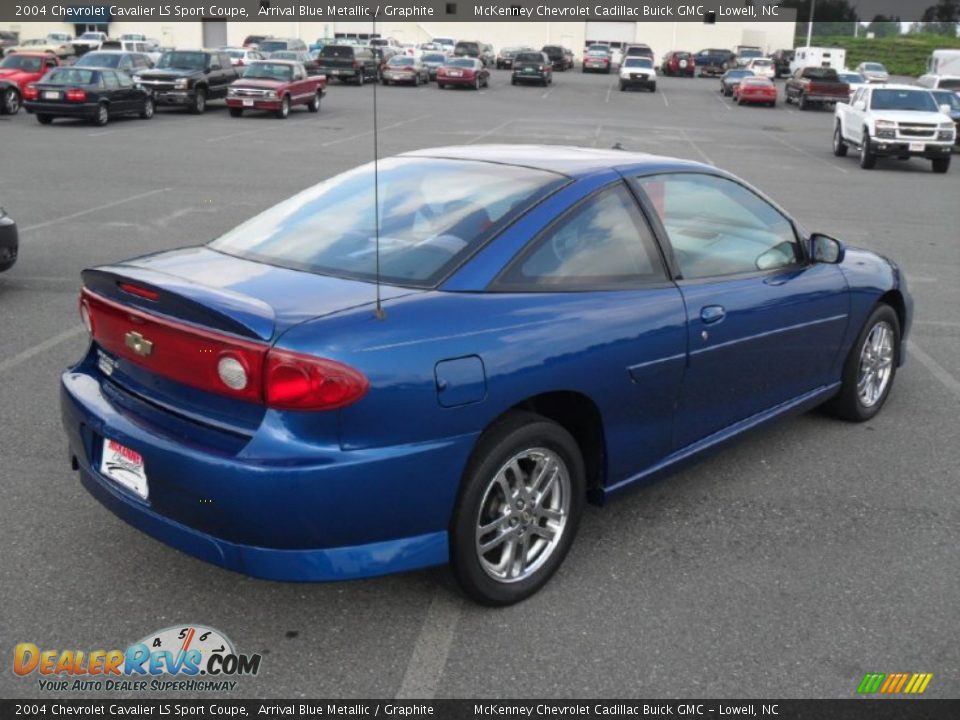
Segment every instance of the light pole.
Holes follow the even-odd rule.
[[[812,34],[813,23],[815,3],[816,0],[811,0],[810,12],[808,20],[808,27],[806,44],[807,48],[811,46]]]

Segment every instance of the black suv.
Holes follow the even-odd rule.
[[[187,106],[193,113],[204,113],[208,99],[226,98],[228,85],[239,78],[239,73],[235,70],[230,57],[225,52],[206,50],[178,50],[165,51],[153,69],[140,72],[138,78],[140,85],[152,93],[156,104]]]
[[[562,71],[573,68],[574,64],[573,55],[571,51],[561,46],[551,45],[547,45],[542,48],[541,52],[547,56],[554,69]]]
[[[477,41],[459,41],[455,46],[453,55],[457,57],[469,57],[477,59],[481,61],[485,67],[496,64],[496,57],[490,44]]]
[[[775,75],[777,78],[791,75],[790,65],[794,59],[794,50],[790,49],[781,49],[772,53],[769,58],[774,62],[775,70]]]
[[[553,64],[544,52],[521,52],[514,57],[511,84],[516,85],[523,82],[535,81],[545,87],[552,82],[553,74]]]
[[[363,85],[365,81],[377,82],[379,78],[379,60],[369,48],[360,46],[348,45],[326,45],[321,49],[319,54],[316,58],[317,72],[331,78],[337,78],[342,82],[351,82],[357,85]]]

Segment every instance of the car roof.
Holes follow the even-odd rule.
[[[479,161],[533,168],[571,176],[583,175],[598,171],[627,166],[648,166],[652,169],[681,168],[700,168],[713,171],[712,167],[695,162],[631,151],[554,145],[488,145],[452,146],[416,150],[401,154],[401,157],[414,157]]]

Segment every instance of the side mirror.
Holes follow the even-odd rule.
[[[950,116],[953,109],[949,104],[943,104],[939,106],[940,112],[945,115]]]
[[[859,111],[865,111],[866,109],[866,105],[864,101],[862,100],[857,100],[853,105],[854,109],[858,110]]]
[[[843,261],[845,254],[845,248],[842,242],[834,238],[818,233],[813,233],[810,238],[810,255],[814,262],[832,264],[838,264]]]

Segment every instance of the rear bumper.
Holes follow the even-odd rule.
[[[847,93],[839,94],[833,94],[813,93],[807,92],[802,94],[809,102],[819,102],[823,103],[828,102],[838,102],[845,103],[849,102],[849,96]]]
[[[97,114],[98,105],[94,104],[66,103],[55,103],[32,101],[26,101],[24,105],[25,110],[30,113],[60,117],[71,117],[94,118]]]
[[[768,103],[777,101],[777,94],[761,95],[738,93],[738,99],[741,100],[745,103]]]
[[[276,436],[268,417],[251,445],[276,442],[271,458],[245,458],[247,448],[232,456],[165,433],[145,419],[115,407],[106,395],[90,357],[62,375],[60,408],[70,450],[85,488],[114,514],[157,540],[218,566],[261,578],[301,581],[343,580],[410,570],[445,563],[448,559],[447,529],[463,468],[475,441],[474,434],[434,442],[357,451],[343,451],[338,447],[314,448],[314,458],[293,457],[303,453],[302,444]],[[149,485],[149,499],[143,500],[98,472],[104,436],[141,453]],[[281,454],[289,441],[289,456]]]
[[[437,80],[447,85],[454,85],[473,86],[476,81],[475,77],[468,78],[466,77],[454,77],[446,76],[442,77],[438,76]]]
[[[512,79],[519,81],[536,81],[540,82],[551,77],[550,73],[542,71],[527,72],[523,72],[515,70],[512,74]]]

